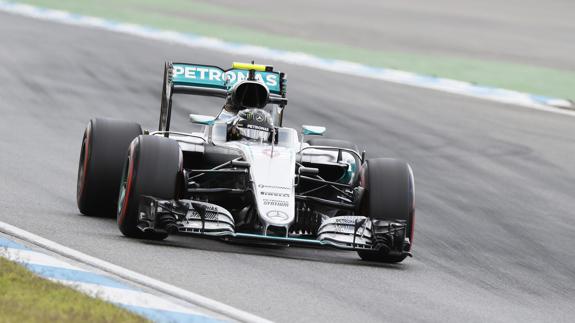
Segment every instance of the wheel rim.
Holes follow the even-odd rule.
[[[80,156],[78,172],[77,189],[77,198],[79,201],[82,197],[85,187],[86,177],[87,165],[88,161],[89,145],[88,136],[85,134],[82,144],[81,152]]]
[[[122,179],[121,181],[119,195],[117,209],[118,214],[121,214],[122,209],[126,195],[127,179],[128,168],[129,162],[129,156],[128,159],[123,169],[122,175]]]
[[[117,209],[118,214],[119,214],[121,218],[123,214],[124,203],[125,204],[127,197],[128,184],[128,180],[130,161],[130,156],[128,156],[125,165],[123,169],[122,177],[119,194]]]
[[[118,223],[122,224],[126,215],[131,189],[133,177],[133,161],[134,143],[130,147],[130,148],[126,162],[124,166],[119,194],[117,210],[118,218]]]

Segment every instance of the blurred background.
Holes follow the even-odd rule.
[[[504,1],[440,0],[432,1],[420,0],[352,1],[335,0],[304,1],[217,0],[209,1],[185,0],[28,0],[23,2],[89,15],[209,36],[228,41],[308,53],[322,57],[346,60],[372,65],[438,76],[547,96],[571,99],[575,98],[575,43],[574,2],[570,0],[508,0]]]

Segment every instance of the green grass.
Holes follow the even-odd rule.
[[[20,265],[0,257],[0,323],[9,322],[131,322],[147,322],[146,320],[138,316],[104,301],[90,297],[63,285],[46,280],[35,275]]]
[[[382,51],[348,46],[344,44],[325,42],[270,33],[238,26],[232,23],[215,23],[209,18],[226,17],[269,19],[271,17],[259,16],[255,11],[236,9],[197,1],[179,0],[101,0],[97,1],[81,0],[20,0],[23,2],[44,7],[59,9],[86,15],[96,16],[110,19],[214,37],[227,41],[257,45],[283,50],[303,52],[326,58],[347,60],[378,67],[391,68],[423,74],[455,79],[495,87],[499,87],[542,95],[565,98],[575,98],[575,72],[511,62],[492,61],[453,56],[435,55],[423,55],[411,53]]]

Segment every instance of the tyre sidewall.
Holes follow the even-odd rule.
[[[388,220],[392,221],[397,220],[403,220],[407,222],[406,233],[412,243],[413,239],[413,235],[415,208],[414,183],[411,167],[406,163],[400,160],[380,158],[366,161],[360,173],[360,185],[365,188],[365,192],[361,206],[361,213],[373,219]],[[407,255],[389,255],[382,252],[368,251],[358,251],[359,256],[364,260],[391,263],[397,263],[403,261]]]
[[[408,227],[408,236],[412,230],[414,211],[414,194],[412,173],[408,164],[400,160],[384,158],[368,160],[360,173],[360,185],[364,187],[366,191],[362,203],[361,210],[363,214],[373,219],[392,220],[403,220],[407,221]]]
[[[92,216],[114,216],[115,214],[119,183],[121,178],[123,161],[130,142],[142,132],[141,126],[137,123],[108,119],[91,119],[85,130],[82,142],[81,156],[79,162],[77,182],[77,204],[81,213]],[[83,183],[79,184],[82,179]]]
[[[117,221],[120,231],[125,235],[131,237],[154,239],[163,239],[166,235],[146,234],[137,228],[138,220],[138,211],[140,196],[149,195],[161,199],[174,199],[178,198],[182,172],[182,156],[178,143],[173,140],[161,137],[141,135],[135,139],[130,146],[124,169],[123,181],[127,180],[126,195],[125,200],[122,204],[118,203]]]

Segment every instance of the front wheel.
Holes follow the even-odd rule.
[[[362,202],[362,213],[371,218],[377,220],[387,220],[391,221],[402,220],[406,222],[406,235],[410,241],[410,248],[413,241],[415,205],[413,173],[409,164],[399,160],[384,158],[367,160],[363,168],[360,179],[360,184],[364,187],[365,191]],[[397,263],[402,261],[408,256],[404,253],[400,254],[387,253],[383,251],[358,251],[358,255],[364,260],[388,263]]]
[[[176,141],[164,137],[141,135],[132,141],[124,167],[118,201],[117,223],[121,232],[128,237],[161,240],[166,238],[168,234],[141,231],[138,227],[138,212],[140,196],[149,196],[166,200],[177,199],[180,194],[180,178],[182,174],[182,155],[179,145]]]

